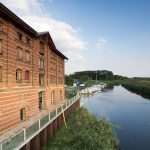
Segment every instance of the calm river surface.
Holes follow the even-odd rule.
[[[119,147],[125,150],[150,150],[150,100],[130,92],[125,89],[121,86],[117,86],[113,86],[109,88],[107,88],[105,92],[100,93],[96,93],[89,97],[82,97],[80,101],[80,105],[85,107],[86,108],[100,119],[102,117],[106,117],[110,123],[120,125],[123,129],[115,129],[117,136],[120,141],[120,143]]]

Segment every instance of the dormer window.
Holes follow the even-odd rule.
[[[2,31],[3,24],[4,23],[0,22],[0,30]]]
[[[42,42],[40,42],[40,53],[44,54],[44,43]]]
[[[17,38],[18,40],[22,40],[22,34],[19,32],[17,32]]]

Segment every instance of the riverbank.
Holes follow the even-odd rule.
[[[128,90],[132,92],[134,92],[140,95],[150,96],[150,80],[129,80],[127,81],[122,83],[121,85]]]
[[[48,143],[48,146],[41,150],[51,150],[49,149],[58,150],[83,150],[87,149],[88,150],[92,149],[99,150],[105,149],[114,150],[118,150],[118,147],[119,141],[116,136],[116,135],[112,130],[113,126],[104,119],[103,120],[99,120],[86,109],[81,107],[82,108],[79,107],[72,111],[67,122],[67,129],[65,125],[62,126],[62,127],[56,134],[52,141]]]

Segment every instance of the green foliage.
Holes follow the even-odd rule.
[[[128,78],[126,77],[125,77],[118,75],[114,75],[112,71],[104,70],[96,70],[94,71],[84,71],[76,72],[72,74],[70,74],[71,77],[75,79],[77,79],[82,82],[85,82],[90,79],[87,79],[83,81],[82,79],[84,79],[81,77],[85,76],[87,76],[91,79],[89,80],[96,80],[97,77],[97,80],[115,80],[113,79],[118,80],[124,80]]]
[[[127,83],[122,83],[122,86],[131,91],[145,95],[150,96],[150,86],[138,85],[139,84]]]
[[[56,133],[56,135],[50,143],[49,143],[47,148],[43,149],[44,150],[92,150],[116,150],[118,149],[117,145],[119,144],[118,138],[117,140],[115,133],[112,132],[112,125],[104,120],[106,119],[99,120],[93,115],[89,113],[87,109],[83,108],[75,108],[77,109],[73,110],[67,122],[67,128],[63,125],[61,129]]]
[[[79,77],[79,81],[84,82],[88,81],[89,80],[91,79],[86,75],[81,76]]]
[[[65,84],[69,85],[73,85],[74,80],[71,76],[65,75]]]

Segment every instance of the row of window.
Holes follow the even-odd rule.
[[[16,53],[17,59],[23,60],[23,52],[22,48],[18,47],[17,46]],[[25,61],[29,62],[30,60],[30,52],[27,50],[25,50]]]
[[[50,83],[56,83],[57,81],[56,82],[57,77],[56,79],[55,75],[50,75]],[[58,77],[58,84],[63,84],[63,80],[62,77]]]
[[[21,69],[17,69],[16,72],[16,81],[18,82],[22,82],[22,70]],[[25,77],[24,79],[25,81],[29,81],[30,79],[29,80],[30,74],[31,73],[27,70],[25,70],[24,76],[25,74],[24,78]]]
[[[56,64],[51,61],[50,64],[50,69],[52,70],[56,70]]]
[[[17,39],[25,42],[26,44],[30,45],[30,39],[28,37],[24,37],[26,38],[23,40],[23,36],[22,33],[18,32],[17,33]]]
[[[63,59],[59,57],[58,59],[58,63],[64,64],[63,63]]]
[[[62,73],[63,71],[62,66],[59,65],[58,68],[58,72]]]

